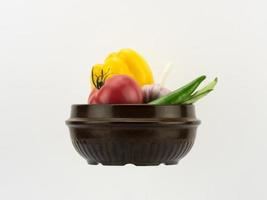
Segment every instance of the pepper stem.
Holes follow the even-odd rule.
[[[106,72],[102,69],[101,70],[100,75],[96,75],[94,72],[94,67],[92,68],[91,77],[94,87],[95,85],[95,88],[100,89],[104,84],[107,78],[110,74],[109,71],[110,73],[110,68],[108,68]],[[96,76],[96,80],[95,78]]]

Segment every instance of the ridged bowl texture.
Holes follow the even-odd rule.
[[[197,127],[201,123],[196,118],[194,105],[168,105],[164,106],[146,105],[73,105],[71,111],[71,116],[66,122],[69,127],[72,143],[77,152],[90,164],[117,165],[133,164],[137,166],[147,166],[158,165],[162,163],[169,165],[177,164],[190,150],[194,143]]]

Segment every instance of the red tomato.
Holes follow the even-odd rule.
[[[93,104],[97,104],[97,102],[95,100],[97,99],[95,98],[98,91],[97,89],[94,89],[90,94],[88,98],[88,103]]]
[[[138,104],[143,103],[143,98],[142,91],[140,87],[135,80],[134,80],[128,76],[124,75],[115,75],[105,81],[104,85],[98,90],[94,89],[91,93],[88,99],[88,103],[91,104]]]

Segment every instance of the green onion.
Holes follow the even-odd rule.
[[[183,104],[190,104],[194,103],[205,96],[212,91],[213,91],[213,90],[216,85],[218,81],[218,80],[216,77],[213,81],[203,88],[199,90],[196,92],[183,102]]]
[[[153,101],[148,104],[157,105],[176,104],[180,104],[187,100],[191,95],[197,88],[206,77],[205,75],[201,76],[191,82],[180,88],[172,92],[167,95]]]

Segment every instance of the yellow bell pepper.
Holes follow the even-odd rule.
[[[142,86],[146,84],[150,84],[154,83],[153,76],[149,66],[145,59],[135,51],[131,49],[123,49],[118,52],[111,53],[105,60],[104,64],[97,64],[93,66],[92,71],[91,78],[91,82],[92,82],[94,87],[101,87],[104,83],[105,80],[115,75],[121,74],[122,75],[127,75],[131,77],[136,80],[139,85]]]

